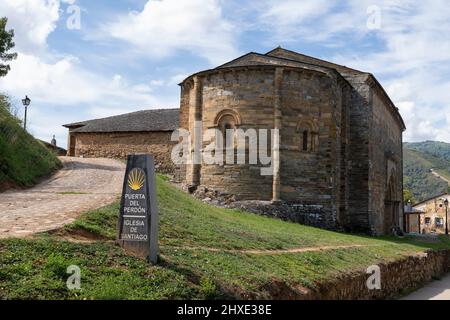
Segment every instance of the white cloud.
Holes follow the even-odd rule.
[[[171,76],[166,79],[155,79],[150,81],[150,85],[155,87],[159,87],[163,86],[172,87],[176,86],[182,82],[182,81],[188,77],[188,75],[186,74],[176,74]]]
[[[233,26],[223,17],[219,0],[191,0],[187,1],[171,0],[158,1],[149,0],[141,12],[134,12],[121,16],[114,22],[104,25],[102,34],[106,34],[114,38],[126,41],[146,55],[158,58],[169,56],[179,52],[186,51],[208,59],[211,63],[219,64],[237,55],[234,46]]]
[[[345,65],[373,73],[380,79],[393,100],[399,108],[407,126],[404,140],[415,141],[429,139],[445,139],[450,142],[450,94],[450,38],[447,33],[450,28],[450,7],[447,0],[418,1],[408,0],[383,0],[379,1],[367,0],[349,1],[344,4],[330,1],[325,2],[312,0],[299,1],[287,0],[264,0],[258,20],[269,34],[269,39],[283,42],[302,41],[338,48],[338,52],[332,60]],[[370,18],[367,9],[374,4],[380,9],[380,28],[374,30],[367,28],[367,23]]]
[[[301,1],[291,0],[266,0],[260,2],[258,23],[255,28],[265,28],[271,33],[271,37],[270,41],[281,41],[285,42],[294,41],[300,36],[303,38],[308,35],[309,26],[312,22],[316,28],[322,22],[320,18],[327,14],[335,4],[331,1],[325,0],[305,0]],[[317,37],[317,31],[313,36]]]
[[[406,140],[438,139],[450,141],[450,96],[450,39],[448,35],[450,28],[450,7],[447,0],[418,1],[408,0],[363,0],[342,2],[323,0],[262,0],[244,4],[236,1],[226,16],[222,10],[226,3],[222,0],[148,0],[142,11],[123,14],[113,21],[102,25],[102,40],[125,41],[127,50],[154,58],[160,58],[187,52],[207,59],[213,64],[219,64],[237,56],[236,42],[240,32],[251,31],[252,41],[262,42],[271,47],[287,42],[310,43],[337,48],[335,57],[330,60],[373,73],[377,76],[401,111],[407,125]],[[60,122],[66,122],[61,115],[55,117],[58,128],[48,128],[45,116],[38,115],[39,108],[49,105],[73,111],[74,107],[85,106],[76,116],[99,117],[150,107],[176,106],[178,95],[165,98],[162,94],[186,77],[183,69],[176,69],[173,75],[137,83],[120,74],[98,74],[84,66],[74,55],[52,57],[53,50],[47,50],[47,40],[62,17],[61,5],[74,4],[76,0],[0,0],[0,16],[9,16],[8,26],[16,30],[16,41],[19,58],[13,62],[11,74],[0,80],[0,91],[6,90],[16,97],[31,95],[35,109],[31,110],[33,128],[38,133],[48,135],[50,131],[61,132]],[[367,28],[367,8],[375,3],[381,8],[381,29],[372,31]]]
[[[41,51],[45,49],[48,35],[55,30],[56,24],[59,19],[60,2],[57,0],[2,0],[0,3],[0,16],[4,16],[8,17],[8,27],[15,29],[15,36],[16,48],[21,51],[29,53],[35,51]]]
[[[0,80],[0,87],[7,92],[12,92],[19,97],[33,91],[33,100],[39,103],[57,105],[61,107],[88,104],[103,104],[112,108],[137,105],[144,106],[155,106],[159,101],[152,96],[152,87],[148,84],[137,84],[129,83],[120,75],[116,74],[110,78],[96,74],[84,69],[76,58],[69,56],[52,63],[47,63],[35,56],[24,54],[20,54],[18,59],[11,64],[11,71],[7,77]]]
[[[55,29],[60,17],[60,3],[74,4],[76,0],[1,0],[0,5],[0,16],[6,15],[9,19],[8,27],[15,29],[16,50],[19,54],[18,59],[11,62],[11,70],[7,76],[0,79],[0,91],[12,96],[20,110],[23,111],[20,100],[24,95],[29,95],[32,101],[29,111],[29,130],[40,138],[48,140],[53,134],[57,135],[58,142],[65,146],[66,130],[60,126],[65,123],[92,118],[102,117],[149,108],[174,106],[178,97],[173,100],[162,97],[158,100],[152,93],[155,84],[149,83],[136,83],[130,82],[120,74],[106,75],[96,73],[86,68],[77,57],[71,55],[61,56],[61,52],[55,57],[47,47],[47,38]]]
[[[0,78],[0,89],[13,96],[17,99],[28,94],[32,100],[32,105],[30,109],[30,129],[39,137],[44,138],[56,133],[59,141],[65,142],[65,131],[61,129],[61,125],[67,122],[114,115],[143,109],[176,106],[177,96],[166,101],[156,97],[152,94],[153,88],[150,84],[140,83],[130,83],[120,75],[114,75],[110,78],[90,72],[82,67],[77,59],[73,57],[66,57],[51,63],[46,62],[35,56],[20,53],[19,58],[11,63],[11,70],[7,77]],[[21,107],[20,100],[17,106]]]
[[[272,24],[283,25],[287,26],[300,24],[306,21],[310,21],[323,14],[328,12],[333,5],[329,0],[307,0],[303,1],[289,0],[282,1],[276,0],[269,0],[262,4],[266,7],[260,18]]]
[[[386,83],[387,91],[401,110],[407,126],[404,140],[415,141],[430,139],[450,141],[450,133],[448,129],[450,125],[450,79],[448,75],[450,70],[450,39],[447,34],[450,29],[450,8],[447,1],[436,0],[428,2],[402,1],[385,1],[381,2],[382,21],[378,36],[385,44],[385,49],[373,53],[360,60],[359,67],[390,79]],[[410,104],[404,111],[405,104]]]

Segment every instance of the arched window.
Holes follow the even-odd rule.
[[[313,120],[309,119],[302,119],[297,123],[297,128],[298,138],[296,139],[300,152],[307,153],[313,153],[317,152],[319,140],[317,124]]]
[[[234,130],[238,128],[241,123],[241,119],[239,115],[235,110],[225,109],[218,113],[214,121],[214,125],[215,124],[222,134],[223,140],[223,146],[226,147],[233,148],[235,143],[234,138],[234,132],[231,136],[229,130]],[[227,140],[231,144],[227,146]]]
[[[302,150],[304,151],[308,151],[308,130],[304,130],[302,136]]]

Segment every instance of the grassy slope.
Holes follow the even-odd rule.
[[[140,259],[127,256],[113,242],[118,211],[118,203],[84,215],[74,223],[66,227],[64,235],[88,231],[103,239],[92,244],[72,243],[62,240],[56,235],[45,234],[34,240],[0,240],[0,298],[115,299],[162,299],[185,298],[249,297],[270,298],[273,282],[282,282],[293,287],[300,286],[314,287],[317,281],[325,281],[342,274],[365,269],[370,265],[384,261],[390,261],[429,248],[449,247],[448,241],[436,244],[414,243],[410,240],[397,240],[389,238],[373,238],[335,233],[246,213],[209,206],[180,191],[165,181],[163,177],[158,177],[158,198],[161,214],[160,233],[161,263],[157,266],[150,266]],[[357,244],[365,247],[297,253],[259,254],[232,251],[253,249],[270,250]],[[82,291],[68,291],[65,286],[65,268],[74,263],[82,268]],[[219,249],[213,252],[206,248]]]
[[[60,163],[56,156],[40,143],[22,129],[19,123],[7,110],[8,106],[6,101],[0,95],[0,192],[3,187],[9,184],[24,186],[30,186],[35,183],[37,179],[47,175],[60,166]]]

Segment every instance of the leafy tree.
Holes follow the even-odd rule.
[[[1,62],[5,62],[10,61],[17,58],[17,53],[7,53],[16,45],[13,41],[14,34],[14,30],[6,30],[6,26],[8,19],[5,17],[0,18],[0,77],[6,76],[10,69],[10,65],[1,63]]]
[[[412,192],[408,189],[404,188],[403,193],[403,199],[405,204],[407,204],[409,200],[410,200],[412,204],[416,203],[416,201]]]

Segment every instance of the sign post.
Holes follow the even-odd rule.
[[[118,228],[117,242],[126,250],[138,255],[146,258],[153,264],[157,264],[158,248],[158,212],[156,198],[156,187],[154,158],[150,155],[129,155],[123,186],[123,191],[121,201]]]

